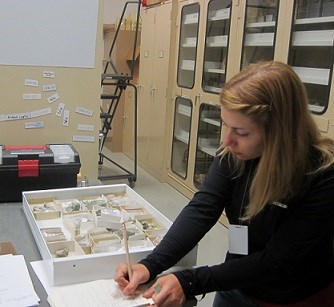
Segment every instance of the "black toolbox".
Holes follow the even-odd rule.
[[[77,187],[77,175],[80,170],[80,161],[79,154],[71,144],[49,144],[51,145],[33,146],[9,146],[1,145],[0,162],[0,202],[22,202],[22,191],[40,190],[56,188]]]

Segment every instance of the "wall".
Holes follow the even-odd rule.
[[[98,175],[98,136],[100,127],[99,108],[101,103],[100,96],[100,82],[103,47],[103,35],[102,31],[103,17],[103,4],[100,0],[96,24],[91,25],[97,28],[96,36],[94,61],[93,68],[51,66],[23,65],[0,65],[0,143],[6,145],[38,145],[54,143],[72,143],[79,153],[82,165],[81,174],[91,179],[96,179]],[[59,102],[65,103],[65,110],[69,111],[69,120],[67,125],[63,122],[67,118],[57,116]],[[34,94],[39,93],[42,99],[30,100],[23,99],[23,94]],[[90,138],[90,142],[73,141],[73,135],[86,136]],[[78,124],[90,125],[94,131],[78,131]],[[55,91],[43,91],[43,85],[49,85],[53,83],[56,87]],[[76,112],[78,106],[93,113],[91,116]],[[55,78],[46,78],[42,76],[44,71],[55,72]],[[57,93],[60,98],[56,101],[50,103],[47,98]],[[24,85],[27,79],[38,83],[37,87]],[[81,46],[79,41],[74,37],[72,42],[84,50],[85,46]],[[40,1],[29,1],[31,7]],[[38,128],[28,128],[31,123]],[[16,120],[7,120],[12,116]],[[43,53],[43,48],[36,51]],[[36,7],[36,15],[40,12]],[[39,34],[37,29],[36,35],[37,39]],[[28,113],[32,118],[26,118]],[[66,15],[59,14],[59,18]],[[61,23],[61,18],[56,21]],[[10,38],[15,41],[15,36]],[[38,110],[38,113],[30,113]],[[63,57],[66,59],[66,52]]]
[[[125,4],[128,0],[104,0],[104,15],[103,20],[104,24],[115,24],[117,20],[121,15]],[[137,4],[128,4],[124,17],[126,17],[130,14],[132,15],[136,15],[137,11]]]

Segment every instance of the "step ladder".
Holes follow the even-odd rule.
[[[103,73],[101,75],[101,99],[107,107],[101,109],[100,117],[101,121],[101,129],[99,135],[99,170],[101,170],[104,160],[105,159],[124,172],[124,174],[114,175],[103,175],[99,174],[98,180],[128,179],[130,187],[133,187],[137,179],[137,104],[137,87],[132,83],[135,61],[139,27],[139,21],[141,2],[140,0],[136,1],[127,1],[124,6],[110,49],[108,59],[104,67]],[[121,98],[124,92],[128,86],[132,87],[134,91],[134,151],[133,172],[127,169],[103,153],[103,149],[108,135],[112,128],[113,121]],[[130,67],[130,73],[125,73],[119,72],[117,67],[112,58],[121,26],[124,20],[125,13],[129,4],[137,4],[136,25],[133,43],[133,50],[132,59]]]

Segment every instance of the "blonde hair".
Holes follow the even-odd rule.
[[[245,115],[251,116],[253,120],[264,127],[265,132],[264,141],[264,149],[250,186],[249,203],[243,220],[250,219],[260,212],[268,203],[291,198],[301,190],[302,186],[303,176],[308,173],[315,173],[328,166],[334,162],[334,141],[321,135],[308,108],[307,95],[304,85],[292,68],[283,63],[275,61],[254,63],[244,69],[227,83],[222,90],[220,98],[222,106],[226,109],[240,112]],[[238,175],[243,172],[245,162],[233,157]],[[311,160],[311,155],[315,148],[320,152],[319,161],[315,167]],[[221,156],[230,155],[228,146],[222,149]]]

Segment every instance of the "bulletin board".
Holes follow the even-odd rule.
[[[9,65],[46,66],[74,67],[93,68],[95,61],[95,53],[96,31],[98,12],[98,0],[23,0],[0,0],[0,35],[1,39],[0,58],[0,64]]]
[[[0,0],[0,36],[2,40],[0,52],[0,145],[35,145],[72,143],[79,153],[82,166],[81,173],[91,179],[98,179],[98,149],[100,124],[99,113],[101,103],[100,96],[100,80],[102,68],[103,40],[103,9],[102,0]]]

